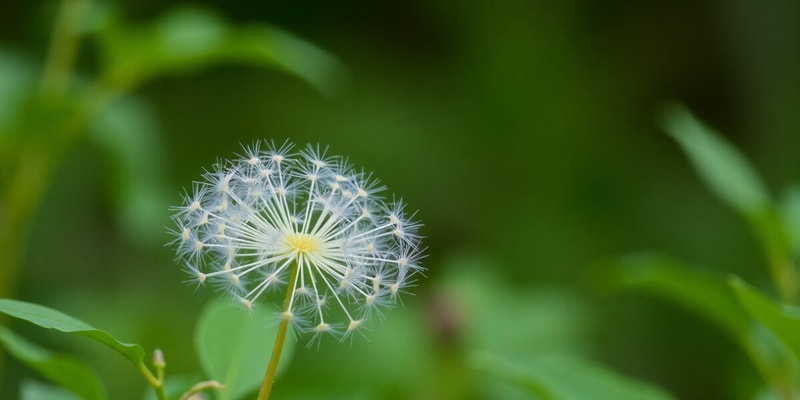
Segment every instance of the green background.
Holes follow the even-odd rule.
[[[450,397],[495,398],[459,386],[466,374],[452,360],[461,348],[524,343],[531,353],[580,354],[625,375],[657,384],[679,398],[751,398],[761,383],[741,352],[718,328],[675,305],[636,293],[606,293],[596,283],[599,262],[641,250],[667,251],[686,261],[764,285],[763,257],[746,225],[701,183],[677,145],[657,127],[655,114],[662,101],[677,98],[749,156],[772,190],[800,180],[797,158],[800,136],[800,3],[789,1],[740,2],[706,1],[588,1],[380,2],[354,1],[192,2],[234,24],[265,23],[285,29],[337,58],[346,71],[327,92],[278,70],[227,62],[162,76],[134,89],[155,135],[132,136],[132,143],[145,149],[137,179],[156,183],[164,198],[133,199],[119,192],[125,178],[118,157],[96,141],[82,137],[65,153],[28,228],[15,297],[60,309],[129,340],[165,350],[170,375],[198,371],[191,338],[200,308],[217,295],[209,288],[194,290],[168,247],[169,206],[181,203],[180,193],[219,158],[230,158],[244,145],[263,138],[322,144],[371,172],[418,211],[428,249],[426,276],[400,309],[387,312],[387,322],[366,340],[299,349],[275,392],[304,384],[330,397],[332,387],[344,396],[394,393],[397,398],[411,398],[437,385],[451,386]],[[0,3],[0,49],[28,61],[33,75],[44,59],[57,3],[9,2]],[[102,350],[15,322],[14,329],[51,347],[85,354],[105,379],[111,398],[140,398],[145,384],[125,362]],[[146,25],[174,5],[158,1],[123,1],[117,5],[126,20]],[[19,382],[36,375],[7,356],[0,381],[0,398],[14,398]],[[96,47],[83,42],[77,71],[91,77],[100,65]],[[125,202],[140,201],[132,217],[124,215]],[[153,224],[129,224],[140,212]],[[391,332],[412,332],[413,338],[397,339]],[[515,329],[525,340],[505,339]]]

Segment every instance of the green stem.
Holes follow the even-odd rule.
[[[791,261],[791,245],[782,218],[776,209],[768,208],[760,212],[748,216],[748,221],[757,235],[760,241],[767,259],[770,274],[781,301],[790,304],[797,304],[800,296],[800,272]]]
[[[198,393],[204,390],[211,389],[223,389],[226,387],[220,383],[216,381],[204,381],[196,384],[192,387],[180,397],[180,400],[189,400],[193,396]]]
[[[62,95],[66,89],[77,55],[80,39],[79,27],[85,12],[88,8],[89,0],[63,0],[60,5],[49,48],[41,82],[41,91],[49,97],[56,98]]]
[[[285,341],[289,320],[288,318],[283,318],[279,326],[272,353],[264,379],[258,395],[257,400],[268,400],[275,379],[282,350]],[[292,265],[291,274],[284,303],[283,312],[288,313],[290,301],[294,292],[294,288],[298,272],[298,263],[296,262]]]
[[[785,360],[770,360],[754,341],[754,338],[747,335],[740,335],[739,341],[744,351],[766,383],[774,392],[778,399],[785,400],[790,400],[795,399],[794,394],[795,390],[793,386],[792,377],[793,374],[791,365],[786,364]]]
[[[165,391],[163,379],[159,380],[147,367],[142,361],[139,366],[141,372],[150,385],[155,391],[158,400],[167,400],[167,396]]]
[[[786,303],[796,305],[798,302],[798,280],[800,277],[792,264],[786,259],[774,261],[773,274],[773,279],[778,290],[781,300]]]

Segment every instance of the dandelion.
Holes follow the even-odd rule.
[[[257,306],[255,301],[270,292],[285,292],[285,301],[279,318],[284,332],[287,325],[301,333],[311,333],[314,341],[327,334],[343,339],[363,329],[368,320],[383,315],[381,309],[397,304],[399,292],[414,284],[416,277],[423,269],[420,263],[423,252],[418,231],[420,224],[406,210],[402,200],[384,201],[382,194],[385,188],[371,174],[357,170],[342,157],[328,155],[317,146],[309,146],[295,153],[291,143],[275,146],[264,142],[246,148],[236,160],[218,162],[187,195],[173,217],[177,227],[174,232],[178,256],[198,284],[210,283],[231,294],[236,301],[248,308]]]

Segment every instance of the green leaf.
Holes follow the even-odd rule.
[[[637,255],[611,262],[603,265],[601,278],[604,284],[612,288],[637,289],[667,298],[697,312],[738,338],[749,329],[749,319],[739,305],[736,298],[730,290],[723,276],[699,270],[668,258],[654,255]]]
[[[0,325],[0,344],[13,356],[51,381],[65,388],[84,399],[93,399],[102,400],[106,398],[105,391],[96,374],[90,367],[81,361],[64,355],[56,355],[22,338]]]
[[[699,121],[684,107],[675,103],[664,109],[661,120],[662,128],[675,138],[681,146],[698,172],[708,185],[725,201],[744,214],[757,214],[772,203],[764,185],[758,175],[745,158],[732,145]]]
[[[798,297],[797,272],[786,265],[791,255],[790,237],[780,213],[772,201],[765,186],[755,171],[743,155],[734,147],[720,136],[699,121],[681,105],[673,104],[664,109],[661,120],[662,127],[677,140],[704,181],[721,199],[729,204],[747,220],[764,249],[769,260],[770,272],[783,297],[793,299]]]
[[[4,51],[0,51],[0,97],[3,105],[0,109],[0,137],[2,137],[6,130],[21,110],[25,101],[30,97],[34,90],[35,86],[37,69],[35,65],[27,60],[12,53]]]
[[[526,391],[534,398],[560,400],[606,399],[613,400],[661,400],[674,398],[666,392],[652,385],[636,381],[620,375],[602,366],[581,359],[556,356],[546,356],[536,357],[523,362],[513,362],[490,353],[476,352],[471,355],[468,361],[471,366],[478,371],[509,382]]]
[[[20,400],[78,400],[79,398],[70,392],[61,388],[36,381],[26,380],[20,386]]]
[[[105,153],[110,166],[108,179],[113,190],[118,212],[119,226],[131,237],[141,243],[150,244],[163,242],[163,239],[152,233],[162,231],[164,222],[168,217],[169,196],[163,172],[166,168],[164,166],[165,152],[157,121],[152,112],[145,103],[131,96],[118,99],[101,113],[97,114],[91,124],[88,137]]]
[[[223,62],[238,62],[279,69],[295,75],[313,85],[325,94],[335,94],[341,87],[345,79],[344,69],[336,59],[318,48],[294,36],[274,27],[263,25],[241,27],[226,23],[211,12],[190,8],[179,8],[165,14],[153,24],[134,27],[124,25],[113,19],[97,32],[107,68],[106,81],[120,87],[131,87],[165,74],[183,73]]]
[[[788,348],[792,350],[797,358],[800,359],[800,307],[780,303],[760,293],[754,288],[738,278],[732,278],[729,282],[742,306],[746,309],[750,316],[762,324]]]
[[[606,285],[611,287],[641,290],[674,301],[699,314],[725,331],[739,344],[762,375],[771,384],[780,385],[793,374],[792,362],[777,340],[759,325],[753,323],[724,277],[714,274],[703,272],[666,258],[651,256],[632,257],[607,264],[602,277]]]
[[[102,330],[97,329],[82,321],[63,313],[44,306],[11,299],[0,299],[0,312],[15,318],[21,319],[44,328],[52,329],[67,333],[71,333],[89,338],[103,344],[119,353],[138,367],[143,363],[144,351],[140,345],[121,342]]]
[[[339,399],[413,398],[421,393],[433,398],[460,398],[451,396],[436,396],[439,392],[449,390],[451,385],[437,374],[437,358],[440,354],[430,351],[429,330],[423,328],[429,315],[423,312],[417,299],[404,298],[404,308],[386,311],[384,320],[370,320],[364,337],[357,335],[340,344],[335,338],[323,338],[319,349],[310,343],[311,337],[301,335],[299,341],[302,346],[297,347],[290,369],[276,383],[273,389],[275,398],[320,399],[324,398]],[[376,360],[391,360],[391,362],[382,362],[377,367]],[[343,363],[347,364],[347,373],[342,373]],[[414,382],[413,386],[402,382]],[[310,386],[305,382],[314,382]]]
[[[443,319],[455,318],[461,325],[459,335],[466,345],[504,355],[529,356],[555,352],[559,353],[580,354],[584,351],[591,319],[590,307],[584,298],[565,288],[540,286],[534,287],[520,287],[515,290],[509,290],[509,283],[499,279],[495,272],[500,266],[491,260],[482,260],[480,256],[467,255],[443,263],[442,270],[449,271],[443,280],[442,295],[445,299],[442,312],[449,311],[456,316],[443,316]],[[470,317],[458,317],[461,312]]]
[[[224,300],[216,300],[209,303],[201,313],[195,333],[195,343],[196,351],[203,369],[210,379],[217,380],[227,387],[220,392],[220,400],[237,399],[252,392],[258,388],[264,377],[277,331],[277,323],[273,322],[275,311],[263,305],[256,305],[250,311]],[[293,355],[294,340],[288,334],[280,362],[278,374],[287,366]]]
[[[800,187],[791,187],[784,192],[781,201],[781,215],[783,218],[783,223],[786,228],[789,238],[789,242],[792,248],[793,258],[796,259],[800,254]]]
[[[325,95],[333,96],[341,92],[346,85],[347,79],[345,69],[338,60],[328,53],[313,45],[289,33],[273,27],[265,26],[245,26],[234,31],[223,53],[225,58],[251,64],[257,66],[269,66],[276,67],[299,77],[312,85]]]

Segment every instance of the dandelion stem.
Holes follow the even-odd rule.
[[[288,327],[289,319],[283,318],[280,323],[267,370],[258,395],[257,400],[268,400],[278,367],[279,362]],[[299,267],[296,260],[291,267],[290,278],[287,288],[283,311],[284,313],[288,312],[294,289]]]

